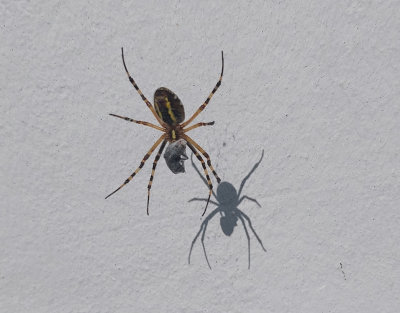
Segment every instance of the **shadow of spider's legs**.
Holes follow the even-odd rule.
[[[250,237],[244,220],[242,216],[240,215],[238,216],[242,223],[244,228],[248,243],[248,269],[250,269]]]
[[[239,210],[240,211],[242,216],[246,219],[249,225],[249,226],[251,229],[257,240],[261,246],[262,248],[265,252],[267,251],[263,245],[263,244],[261,240],[258,236],[255,230],[252,225],[250,218],[245,214]]]
[[[249,217],[242,211],[238,209],[237,209],[239,212],[247,221],[251,230],[264,251],[266,252],[267,251],[263,245],[262,241],[261,240],[257,234],[255,230]],[[189,202],[196,201],[207,201],[207,199],[203,198],[193,198],[189,200]],[[245,197],[257,203],[258,204],[257,200],[251,198],[244,195],[240,201],[242,201]],[[218,203],[217,203],[212,200],[210,200],[211,203],[217,206],[218,206]],[[197,236],[196,236],[194,242],[197,238]]]
[[[206,229],[208,225],[208,221],[204,226],[201,240],[202,245],[204,254],[205,256],[205,258],[210,269],[211,269],[211,268],[207,255],[205,246],[204,241]]]
[[[206,201],[207,203],[207,199],[205,198],[193,198],[191,199],[187,202],[200,201]],[[216,201],[210,200],[209,202],[217,206],[218,206],[218,203],[214,202]]]
[[[253,198],[249,197],[246,195],[245,195],[241,197],[238,203],[238,205],[245,199],[249,200],[255,203],[261,208],[261,206],[257,200]]]
[[[239,213],[238,216],[242,223],[244,228],[248,243],[248,269],[250,269],[250,239],[246,224],[243,218],[244,217],[247,221],[249,225],[249,226],[256,238],[259,243],[264,251],[266,252],[266,249],[265,249],[261,240],[258,236],[253,227],[250,219],[248,216],[238,209]]]
[[[190,265],[190,260],[193,247],[200,234],[201,233],[202,233],[201,240],[202,245],[204,254],[209,268],[211,269],[211,267],[207,256],[206,249],[204,244],[205,234],[208,224],[212,217],[219,212],[219,209],[216,209],[212,212],[211,212],[203,222],[201,225],[200,229],[193,240],[191,246],[188,258],[188,262]],[[205,201],[207,201],[206,198]]]

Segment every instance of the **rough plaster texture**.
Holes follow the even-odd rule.
[[[0,231],[0,312],[400,312],[399,221],[400,79],[400,5],[398,1],[76,1],[2,1],[0,5],[1,196]],[[143,91],[151,100],[156,87],[165,86],[179,94],[189,116],[205,99],[219,78],[221,49],[225,54],[225,75],[220,89],[197,121],[216,121],[214,126],[195,129],[191,135],[208,151],[220,176],[237,188],[265,150],[264,159],[246,183],[243,193],[259,201],[260,206],[246,199],[237,207],[248,215],[267,252],[263,252],[251,231],[251,269],[247,270],[247,239],[240,221],[229,238],[221,231],[218,214],[209,223],[204,240],[212,270],[208,269],[199,239],[194,246],[190,266],[187,262],[191,242],[201,226],[203,202],[187,202],[194,197],[207,197],[207,189],[188,160],[186,174],[173,175],[161,157],[154,181],[149,217],[144,213],[152,159],[129,185],[109,199],[103,198],[129,176],[158,135],[157,131],[110,117],[111,112],[142,120],[155,121],[127,79],[122,67],[120,47],[125,47],[127,65]]]

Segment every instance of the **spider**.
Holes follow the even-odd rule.
[[[224,68],[224,62],[223,51],[221,51],[222,63],[222,67],[220,77],[213,90],[205,101],[189,119],[184,122],[185,118],[185,113],[183,105],[181,101],[175,93],[165,87],[161,87],[156,90],[154,96],[154,107],[150,102],[143,94],[134,80],[129,73],[125,61],[123,48],[121,48],[123,66],[131,83],[148,107],[160,125],[160,126],[144,121],[140,121],[114,114],[109,115],[123,119],[127,121],[143,125],[156,129],[163,133],[152,146],[143,158],[138,168],[126,179],[124,183],[106,197],[105,200],[128,184],[144,165],[146,161],[158,146],[161,145],[154,160],[151,174],[148,185],[147,210],[147,215],[149,215],[149,210],[150,192],[157,163],[165,147],[167,142],[173,143],[181,139],[183,139],[201,163],[206,177],[209,190],[209,194],[206,206],[202,215],[206,212],[213,188],[205,163],[198,151],[206,158],[208,166],[219,184],[221,181],[213,167],[209,156],[205,150],[186,134],[189,131],[199,127],[213,125],[214,121],[206,123],[202,122],[197,123],[189,127],[187,127],[205,108],[214,94],[221,84]]]
[[[260,160],[255,164],[250,172],[242,181],[238,193],[232,184],[228,182],[222,182],[217,189],[217,194],[212,192],[217,202],[210,200],[211,203],[217,206],[205,219],[202,223],[198,232],[192,242],[188,258],[188,263],[190,264],[192,250],[196,241],[201,233],[201,242],[206,261],[211,270],[211,267],[207,255],[204,242],[206,232],[209,221],[220,212],[220,224],[222,230],[226,236],[230,236],[237,225],[238,219],[242,224],[247,238],[248,246],[248,269],[250,269],[250,236],[245,221],[246,220],[251,230],[264,251],[266,251],[261,240],[258,236],[249,217],[242,211],[238,207],[243,200],[246,199],[255,203],[260,207],[261,207],[257,200],[245,195],[241,196],[244,186],[246,182],[262,161],[264,154],[263,150]],[[191,158],[192,164],[198,174],[205,183],[204,177],[201,174]],[[198,198],[194,198],[188,201],[190,202],[195,201],[204,201],[207,199]]]

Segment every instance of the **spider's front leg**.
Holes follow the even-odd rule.
[[[131,76],[129,72],[125,63],[123,48],[121,48],[122,57],[123,65],[129,80],[140,96],[152,113],[157,120],[160,124],[161,125],[165,127],[167,125],[166,124],[158,115],[155,110],[153,106],[150,102],[144,95],[138,86],[135,81]]]
[[[206,100],[191,117],[185,122],[182,125],[183,128],[190,124],[205,108],[208,104],[214,94],[217,90],[221,84],[224,70],[224,62],[223,51],[221,51],[222,63],[222,67],[220,77],[217,83],[212,91]]]

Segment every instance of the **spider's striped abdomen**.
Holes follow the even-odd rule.
[[[185,118],[185,114],[183,105],[181,101],[175,93],[164,87],[160,87],[155,91],[154,98],[154,103],[155,109],[160,118],[169,125],[175,125],[179,124],[183,122]]]

